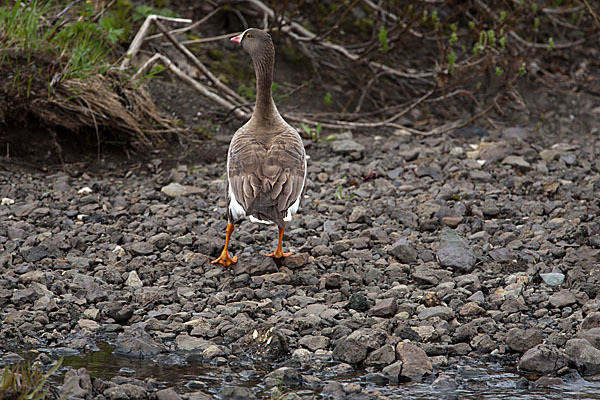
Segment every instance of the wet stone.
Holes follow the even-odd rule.
[[[565,367],[568,363],[568,358],[564,351],[560,350],[555,345],[542,344],[538,344],[524,353],[519,362],[519,368],[525,371],[543,374],[551,373]]]
[[[409,343],[399,342],[396,348],[397,359],[402,362],[401,377],[413,381],[421,381],[423,377],[432,373],[433,371],[432,365],[425,351],[415,345]]]
[[[583,375],[595,375],[600,373],[600,350],[592,346],[587,340],[574,338],[566,342],[565,351],[568,356],[575,361]]]

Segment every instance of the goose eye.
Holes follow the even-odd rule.
[[[246,38],[252,38],[252,35],[249,33],[247,33],[246,36]]]

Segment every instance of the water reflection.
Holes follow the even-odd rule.
[[[430,383],[402,383],[398,385],[377,385],[364,380],[365,371],[360,371],[352,376],[334,377],[328,372],[303,371],[303,373],[315,375],[324,381],[336,380],[342,383],[358,383],[365,389],[375,389],[391,399],[427,399],[454,398],[470,400],[488,399],[519,400],[538,400],[600,399],[600,376],[583,379],[566,380],[565,384],[558,387],[531,387],[524,389],[517,389],[517,381],[523,377],[514,370],[497,365],[482,364],[450,368],[445,372],[456,384],[455,389],[447,392]],[[107,379],[119,375],[142,379],[151,377],[169,387],[177,387],[178,392],[183,393],[202,390],[213,394],[217,394],[223,382],[251,388],[260,394],[262,378],[268,372],[251,363],[233,366],[213,366],[196,362],[186,362],[184,358],[174,354],[162,355],[153,360],[147,359],[143,360],[130,358],[113,354],[113,349],[109,344],[101,343],[98,351],[64,357],[63,365],[68,368],[86,368],[92,377]],[[295,392],[300,396],[315,399],[313,390],[305,390]]]

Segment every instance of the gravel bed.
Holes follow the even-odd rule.
[[[244,222],[236,226],[230,249],[240,262],[228,269],[208,264],[223,248],[225,225],[224,159],[216,163],[171,165],[157,158],[135,170],[69,175],[62,172],[35,172],[0,164],[0,363],[14,363],[24,349],[43,349],[36,360],[49,366],[56,356],[95,351],[99,342],[111,342],[116,353],[164,366],[204,363],[238,370],[222,381],[216,394],[223,399],[251,399],[285,390],[287,398],[312,398],[314,390],[329,399],[385,399],[387,394],[371,387],[425,381],[448,398],[454,398],[463,378],[483,373],[472,365],[483,362],[518,367],[523,376],[516,386],[521,389],[564,384],[600,372],[600,139],[596,135],[574,137],[565,142],[544,144],[539,140],[510,137],[450,138],[393,135],[376,137],[345,134],[329,142],[307,142],[308,182],[299,215],[289,224],[283,246],[296,252],[281,265],[264,256],[276,246],[276,229]],[[102,399],[209,399],[216,395],[198,382],[175,387],[157,377],[138,380],[123,373],[111,379],[91,378],[84,368],[68,371],[62,390],[69,389],[71,398]],[[343,383],[338,378],[361,372],[358,383]],[[257,379],[256,388],[236,383]],[[268,365],[266,375],[258,367]]]

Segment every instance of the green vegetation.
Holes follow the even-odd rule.
[[[56,398],[56,393],[52,392],[53,385],[48,382],[49,378],[56,372],[62,363],[60,358],[48,372],[44,372],[42,367],[36,364],[32,364],[31,361],[22,361],[13,365],[5,366],[0,377],[0,399],[31,400],[42,400]]]

